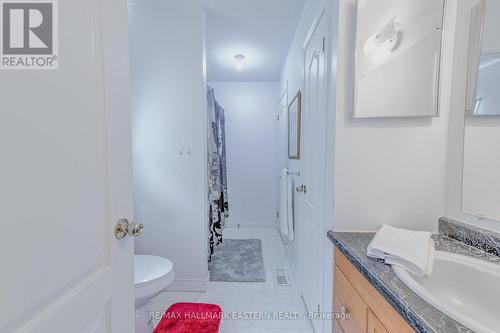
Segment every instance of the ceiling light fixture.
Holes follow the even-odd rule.
[[[235,64],[236,69],[240,71],[244,69],[245,61],[245,56],[241,54],[238,54],[234,56]]]

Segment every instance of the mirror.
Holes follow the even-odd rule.
[[[473,116],[500,116],[500,96],[499,92],[500,80],[500,38],[499,34],[500,28],[500,1],[496,0],[481,0],[472,8],[471,15],[471,23],[469,49],[468,83],[467,102],[467,112]]]
[[[356,10],[357,17],[355,46],[354,103],[353,118],[387,118],[424,117],[438,116],[438,100],[444,6],[444,0],[358,0]]]
[[[500,221],[500,60],[500,0],[477,0],[477,5],[472,8],[471,15],[471,25],[469,39],[469,56],[467,110],[465,122],[462,197],[462,212],[469,215],[492,220]]]

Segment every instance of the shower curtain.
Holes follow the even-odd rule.
[[[208,192],[209,214],[209,247],[208,260],[210,261],[216,246],[222,243],[222,231],[229,215],[229,206],[227,188],[226,152],[225,135],[225,125],[224,110],[215,99],[213,88],[207,87],[208,111]]]

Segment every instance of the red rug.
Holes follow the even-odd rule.
[[[218,333],[220,323],[222,316],[222,311],[220,306],[212,304],[194,303],[177,303],[170,306],[155,329],[153,333]]]

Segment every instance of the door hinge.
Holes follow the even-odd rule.
[[[324,36],[323,39],[322,52],[325,53],[326,45],[326,40]]]

